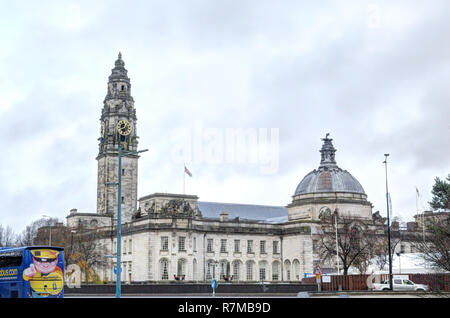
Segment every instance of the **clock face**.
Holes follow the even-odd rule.
[[[120,120],[117,125],[117,130],[120,135],[125,136],[129,135],[131,132],[132,126],[131,128],[131,123],[126,120]]]

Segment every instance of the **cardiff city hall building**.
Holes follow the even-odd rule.
[[[320,219],[337,211],[339,215],[348,217],[379,230],[380,235],[385,233],[385,223],[378,213],[372,213],[372,207],[362,186],[350,173],[337,165],[335,157],[336,150],[327,134],[320,150],[320,164],[300,181],[292,197],[292,202],[284,206],[273,206],[210,202],[200,201],[197,195],[154,193],[137,199],[137,191],[139,155],[137,151],[136,112],[130,90],[131,84],[120,53],[107,83],[107,91],[100,119],[97,188],[97,213],[85,213],[72,209],[67,217],[67,227],[74,229],[78,227],[104,234],[97,237],[98,245],[106,256],[104,264],[95,269],[100,278],[106,281],[115,281],[115,255],[117,248],[116,234],[118,205],[120,200],[122,214],[121,249],[122,282],[139,283],[174,280],[196,281],[227,280],[246,282],[264,282],[300,281],[306,273],[312,273],[317,264],[329,272],[336,271],[337,265],[334,257],[326,262],[320,260],[317,246],[320,241]],[[118,171],[118,144],[123,148],[121,159],[122,170]],[[121,199],[118,198],[118,174],[121,174]]]

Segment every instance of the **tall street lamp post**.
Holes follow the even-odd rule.
[[[49,227],[49,246],[51,246],[51,244],[52,236],[51,238],[52,232],[52,228],[50,224]],[[49,218],[50,221],[51,219],[51,217],[46,215],[42,215],[42,217]]]
[[[390,224],[390,218],[389,197],[388,187],[387,174],[387,158],[390,154],[384,154],[385,158],[384,165],[385,163],[385,168],[386,188],[386,192],[387,212],[387,217],[388,247],[389,270],[389,282],[391,292],[393,290],[392,273],[392,266],[391,245]]]
[[[337,208],[334,212],[335,223],[336,237],[336,254],[337,272],[338,276],[340,272],[339,265],[339,257],[338,240],[338,225],[337,221],[338,217],[338,212]]]
[[[117,130],[120,136],[120,140],[118,146],[118,198],[117,231],[117,241],[116,280],[116,298],[120,298],[121,294],[121,230],[121,206],[122,202],[121,195],[121,177],[122,171],[121,162],[121,158],[123,154],[127,154],[136,155],[143,152],[148,151],[148,149],[143,150],[139,151],[122,151],[122,142],[124,142],[125,136],[129,135],[131,131],[131,124],[125,120],[120,120],[117,126]]]

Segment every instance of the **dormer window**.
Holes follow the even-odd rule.
[[[121,91],[124,91],[125,89],[125,85],[121,85]]]

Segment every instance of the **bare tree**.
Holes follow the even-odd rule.
[[[343,274],[348,275],[348,269],[352,266],[359,265],[367,260],[372,253],[374,244],[374,238],[375,232],[370,229],[369,225],[360,220],[355,220],[354,218],[342,217],[338,217],[338,238],[337,242],[339,255],[339,259],[343,267]],[[322,218],[321,223],[321,231],[322,229],[321,239],[320,256],[322,260],[334,260],[336,257],[336,230],[331,216]]]
[[[46,240],[45,237],[37,238],[39,229],[46,226],[55,226],[58,222],[58,218],[41,218],[33,222],[25,228],[18,238],[18,244],[21,246],[29,246],[37,244],[48,245],[48,235]]]
[[[88,230],[80,225],[70,234],[70,245],[67,241],[66,247],[68,258],[68,263],[74,263],[79,266],[85,276],[86,281],[91,281],[96,274],[95,269],[103,267],[106,263],[106,259],[105,256],[108,252],[101,243],[101,233],[95,230]],[[69,235],[67,235],[68,239]]]
[[[385,267],[389,260],[389,251],[387,235],[387,228],[385,231],[385,235],[381,237],[378,237],[374,243],[374,250],[373,248],[374,256],[374,261],[377,267],[381,270]],[[391,259],[393,259],[394,253],[397,246],[402,240],[400,235],[395,235],[395,232],[391,232]]]
[[[415,245],[423,260],[434,268],[450,272],[450,217],[445,220],[440,221],[438,220],[431,220],[427,222],[425,241],[421,235],[417,235]]]
[[[4,247],[13,246],[17,245],[17,236],[9,225],[5,227],[3,227],[0,223],[0,247]]]

